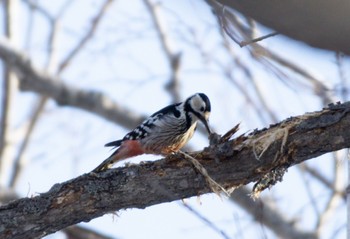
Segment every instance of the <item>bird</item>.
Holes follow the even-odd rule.
[[[154,113],[133,130],[128,133],[121,139],[107,143],[104,147],[116,147],[117,149],[106,159],[91,172],[95,173],[107,170],[117,162],[128,158],[144,154],[167,155],[178,152],[192,137],[196,129],[198,121],[201,121],[204,125],[209,135],[212,133],[209,127],[209,118],[211,111],[211,106],[209,98],[203,93],[197,93],[187,98],[184,102],[169,105]]]

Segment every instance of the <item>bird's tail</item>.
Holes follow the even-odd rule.
[[[123,144],[119,143],[122,141],[116,141],[106,144],[106,146],[113,146],[118,147],[120,144],[120,146],[111,156],[106,159],[97,167],[92,171],[96,173],[99,172],[106,170],[112,166],[115,163],[124,159],[135,156],[145,153],[144,149],[143,149],[140,144],[141,143],[136,140],[127,140],[122,143]]]
[[[117,160],[116,156],[118,153],[119,149],[118,148],[115,152],[106,159],[98,166],[93,170],[91,171],[96,173],[99,172],[104,171],[110,168],[118,159]]]
[[[106,170],[112,166],[118,159],[116,157],[119,151],[119,149],[118,149],[114,151],[112,155],[111,155],[106,159],[97,167],[93,170],[91,171],[94,172],[100,172]],[[105,147],[119,147],[121,144],[123,140],[118,140],[105,144]]]

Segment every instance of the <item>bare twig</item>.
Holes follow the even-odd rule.
[[[261,105],[261,107],[258,106],[258,108],[260,108],[264,109],[264,110],[269,117],[268,122],[273,123],[274,123],[278,122],[278,118],[276,114],[276,113],[273,112],[271,108],[266,101],[267,97],[264,96],[261,88],[258,84],[256,79],[254,77],[250,77],[252,78],[249,78],[251,84],[256,94],[255,94],[258,98],[258,105]]]
[[[21,172],[23,162],[24,158],[24,152],[26,151],[31,135],[40,116],[43,111],[46,104],[49,98],[46,96],[42,96],[37,102],[33,110],[27,130],[16,157],[14,161],[14,168],[13,173],[10,178],[10,187],[14,187]],[[92,23],[89,29],[74,49],[70,53],[67,57],[61,64],[58,70],[57,75],[58,77],[64,70],[68,65],[74,58],[83,48],[87,43],[93,36],[100,22],[100,21],[108,7],[113,0],[106,0],[97,14],[93,19]],[[64,11],[72,1],[67,1],[62,8],[57,17],[51,20],[51,31],[48,43],[48,59],[46,69],[47,72],[54,72],[56,53],[55,49],[59,23],[60,17],[64,12]]]
[[[324,105],[326,105],[332,101],[328,87],[310,73],[304,69],[297,65],[287,60],[275,53],[270,50],[265,48],[257,43],[253,40],[257,44],[251,44],[248,50],[252,52],[252,55],[254,59],[266,66],[275,72],[281,73],[281,71],[271,64],[262,60],[261,56],[271,60],[277,63],[281,66],[283,66],[301,76],[310,82],[312,87],[313,92],[322,99]],[[210,5],[214,7],[219,21],[225,33],[229,35],[232,40],[240,46],[242,42],[237,38],[241,37],[249,40],[244,40],[250,43],[253,30],[243,24],[230,9],[221,4],[216,1],[210,1]],[[272,33],[268,35],[270,37],[275,35],[278,33]],[[242,45],[246,45],[244,41]],[[261,40],[261,37],[256,39]]]
[[[24,155],[30,141],[32,133],[37,122],[42,112],[46,102],[48,98],[46,97],[42,99],[39,99],[37,102],[38,104],[34,106],[34,108],[31,115],[29,124],[26,130],[25,135],[21,143],[16,156],[14,159],[13,166],[12,175],[10,176],[9,183],[9,187],[11,188],[15,188],[24,165],[23,165],[25,157],[25,155]]]
[[[250,40],[242,41],[240,42],[240,46],[243,47],[251,44],[254,43],[264,40],[271,37],[275,36],[279,34],[278,32],[275,32],[268,34],[264,36],[256,38]]]
[[[7,62],[10,67],[16,70],[19,75],[26,75],[25,79],[20,77],[20,85],[22,90],[27,91],[35,92],[41,95],[48,96],[60,105],[67,105],[76,107],[96,114],[104,118],[113,122],[116,122],[124,127],[131,128],[140,123],[145,117],[134,113],[134,112],[116,103],[110,98],[100,92],[77,89],[58,80],[56,76],[49,75],[44,71],[37,68],[32,65],[29,59],[20,52],[16,50],[4,39],[0,39],[0,58]]]
[[[303,68],[285,59],[274,52],[265,48],[262,48],[264,52],[264,56],[267,56],[269,59],[274,61],[280,65],[285,67],[293,71],[297,74],[301,76],[310,82],[313,88],[313,92],[322,99],[323,103],[323,105],[327,105],[333,101],[330,95],[330,92],[327,86],[318,79],[315,77],[313,75]],[[260,46],[254,46],[260,48],[262,47]]]
[[[313,232],[306,232],[299,229],[293,224],[291,219],[286,218],[284,214],[282,214],[272,207],[263,199],[254,200],[249,196],[250,190],[246,187],[240,187],[233,192],[230,197],[234,203],[236,203],[249,213],[255,220],[261,223],[266,226],[281,238],[292,239],[296,238],[301,239],[316,239],[317,235]]]
[[[267,120],[263,117],[265,110],[260,107],[258,103],[256,103],[252,96],[248,93],[247,88],[247,87],[242,84],[236,79],[233,77],[232,72],[232,67],[231,65],[227,66],[223,66],[220,62],[214,60],[214,62],[218,67],[222,69],[224,75],[243,96],[246,102],[245,106],[246,105],[252,106],[256,113],[257,117],[259,117],[262,122],[267,123]],[[236,59],[233,52],[232,54],[230,50],[231,56],[235,59],[237,66],[241,69],[248,79],[251,77],[253,77],[248,69],[241,63],[239,59]]]
[[[19,147],[19,149],[14,159],[13,166],[12,175],[10,175],[9,184],[9,188],[15,188],[17,182],[22,171],[25,157],[24,155],[30,141],[32,133],[33,132],[38,121],[41,115],[48,100],[48,96],[40,96],[34,104],[29,121],[28,127],[27,128],[23,139]],[[50,17],[51,30],[48,42],[48,60],[46,66],[46,72],[53,72],[53,68],[55,67],[56,50],[56,43],[59,19],[51,19]],[[27,26],[30,28],[32,26]]]
[[[166,86],[166,88],[169,92],[173,98],[173,102],[180,102],[181,98],[179,92],[179,78],[181,62],[181,53],[176,53],[174,49],[174,44],[171,40],[167,33],[167,31],[165,23],[165,19],[162,18],[159,4],[153,3],[149,0],[143,0],[149,12],[157,33],[158,37],[159,37],[161,46],[168,62],[171,78],[170,76],[169,82]]]
[[[336,53],[336,61],[338,70],[338,74],[340,79],[340,92],[341,98],[344,102],[345,101],[347,100],[349,95],[348,82],[349,80],[346,74],[344,67],[344,55],[341,53]]]
[[[315,179],[319,181],[324,186],[329,190],[334,191],[332,192],[339,195],[344,199],[342,200],[346,200],[346,196],[344,191],[343,190],[337,191],[333,186],[332,182],[323,175],[322,175],[320,171],[308,166],[308,164],[303,164],[299,166],[301,169],[309,174]]]
[[[224,231],[219,228],[212,222],[207,218],[202,215],[192,207],[185,202],[181,204],[184,207],[193,214],[199,219],[203,222],[210,228],[212,229],[224,238],[227,239],[231,238],[224,232]]]
[[[261,37],[253,38],[252,40],[253,33],[253,29],[252,25],[253,21],[249,18],[248,21],[249,27],[245,27],[237,18],[230,8],[228,8],[216,1],[210,1],[211,5],[214,9],[219,20],[221,26],[225,33],[237,44],[241,47],[245,47],[246,46],[266,39],[275,36],[279,33],[274,32]],[[239,37],[245,40],[238,40]]]
[[[314,215],[316,218],[320,218],[320,210],[318,207],[317,201],[317,197],[312,193],[312,186],[310,180],[309,181],[307,177],[306,179],[306,174],[302,173],[301,174],[301,178],[303,182],[303,184],[302,184],[305,188],[306,194],[309,199],[309,204],[313,211]]]
[[[2,90],[2,103],[0,119],[0,175],[2,176],[6,175],[4,165],[5,164],[4,159],[9,159],[8,150],[8,142],[10,138],[10,129],[11,115],[10,113],[13,108],[11,105],[14,98],[14,94],[18,87],[18,79],[14,72],[13,72],[11,68],[5,65],[4,70],[4,78]],[[4,3],[5,11],[4,22],[4,26],[7,38],[11,41],[15,43],[16,41],[16,29],[17,31],[16,19],[18,16],[18,0],[10,1],[12,0],[5,0]],[[4,179],[1,176],[0,181]]]
[[[233,59],[236,67],[241,70],[246,77],[246,82],[248,81],[256,92],[259,99],[258,101],[254,100],[252,96],[248,93],[246,85],[240,84],[237,79],[234,78],[232,74],[232,69],[238,70],[234,68],[234,67],[230,65],[225,67],[220,62],[214,61],[221,68],[225,75],[243,95],[249,105],[254,108],[257,113],[257,118],[258,116],[263,123],[271,122],[264,117],[266,113],[273,122],[277,122],[277,118],[275,114],[271,110],[261,92],[259,87],[257,85],[253,75],[250,70],[242,61],[239,57],[237,57],[230,44],[224,36],[223,37],[224,42],[223,46],[227,49],[227,52]],[[221,29],[220,34],[224,35],[224,33]]]
[[[54,20],[53,19],[53,17],[46,9],[42,8],[38,3],[37,5],[37,1],[33,0],[21,0],[24,2],[32,9],[37,11],[43,15],[44,17],[50,21]]]
[[[72,227],[68,227],[62,230],[62,232],[66,234],[67,238],[68,239],[115,239],[115,237],[111,237],[104,235],[101,234],[84,227],[80,226],[70,226]]]
[[[344,156],[345,151],[338,151],[332,153],[334,158],[333,162],[334,168],[334,177],[331,193],[325,207],[324,208],[321,213],[316,225],[316,229],[319,235],[322,235],[325,228],[325,224],[330,220],[335,213],[337,206],[342,203],[343,199],[342,194],[338,194],[337,192],[342,190],[344,186],[344,180],[343,180],[345,177],[343,167],[341,167],[338,163],[339,161],[343,161],[345,157]]]
[[[86,33],[84,37],[80,39],[80,40],[60,64],[58,68],[58,72],[62,72],[69,64],[74,57],[87,43],[93,36],[94,35],[99,24],[101,20],[108,8],[113,2],[113,0],[106,0],[102,5],[97,15],[92,19],[91,24],[89,29]]]

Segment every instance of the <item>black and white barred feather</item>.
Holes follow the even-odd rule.
[[[123,139],[114,141],[106,144],[105,146],[109,146],[120,147],[107,159],[97,169],[99,170],[104,168],[104,164],[108,163],[110,164],[130,156],[138,155],[143,153],[150,154],[163,154],[165,155],[177,151],[185,145],[193,135],[199,119],[204,124],[209,134],[210,133],[210,129],[208,125],[208,121],[211,109],[209,98],[204,93],[197,93],[186,99],[184,102],[170,105],[158,111],[153,114],[132,131],[125,135]]]

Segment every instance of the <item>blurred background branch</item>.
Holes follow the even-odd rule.
[[[178,102],[195,92],[204,92],[209,95],[212,102],[211,128],[224,133],[237,122],[242,122],[242,132],[265,127],[287,117],[321,109],[332,102],[349,100],[348,15],[350,4],[342,0],[335,4],[325,0],[303,4],[298,1],[287,1],[282,4],[277,1],[226,1],[180,2],[176,5],[170,2],[145,0],[140,2],[116,1],[69,1],[5,0],[1,2],[2,36],[0,40],[1,77],[0,102],[0,201],[32,195],[46,190],[52,185],[91,170],[98,163],[95,159],[107,157],[101,146],[110,139],[115,140],[156,110],[170,103]],[[242,202],[224,201],[223,209],[211,210],[221,203],[209,196],[202,196],[200,205],[190,199],[186,202],[194,219],[189,223],[172,216],[174,222],[165,222],[156,228],[167,228],[167,237],[197,237],[239,238],[254,237],[275,238],[296,235],[301,237],[344,238],[346,225],[345,218],[346,196],[348,150],[322,155],[322,162],[312,160],[290,170],[281,186],[277,184],[257,202],[246,200],[246,188],[236,191],[232,198],[242,198]],[[136,230],[124,230],[123,220],[131,218],[127,225],[135,228],[133,222],[141,220],[140,215],[132,210],[108,227],[113,219],[105,217],[87,225],[92,232],[98,230],[120,237],[135,237]],[[145,210],[144,231],[155,231],[148,222],[157,215],[155,210],[180,213],[177,203]],[[208,143],[206,134],[200,129],[187,149],[203,148]],[[271,218],[261,221],[256,214],[260,207],[273,211]],[[85,232],[77,230],[66,234],[68,238],[79,238]],[[152,234],[152,238],[165,238],[159,230],[159,235]],[[281,219],[279,224],[273,224],[273,217]],[[196,227],[196,220],[202,223],[202,227]],[[289,38],[300,40],[305,43],[295,42]],[[310,46],[321,47],[325,51]]]

